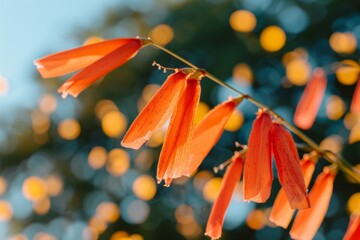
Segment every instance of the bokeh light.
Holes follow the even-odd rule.
[[[44,198],[47,194],[47,190],[45,181],[41,178],[36,176],[29,176],[24,182],[22,188],[25,198],[31,201],[38,201]]]
[[[203,102],[199,102],[199,103],[195,116],[194,120],[194,124],[197,125],[206,115],[210,110],[210,108],[207,104]]]
[[[92,148],[88,156],[88,162],[90,166],[94,169],[98,169],[102,168],[105,164],[107,159],[107,152],[105,148],[100,146],[95,146],[97,147]]]
[[[156,184],[154,180],[151,176],[145,175],[143,175],[136,178],[133,184],[132,189],[134,193],[139,199],[147,201],[151,200],[154,197],[156,193]]]
[[[357,46],[357,40],[353,33],[349,32],[335,32],[330,36],[329,41],[331,47],[335,52],[344,54],[348,54],[352,53],[356,50]]]
[[[225,130],[232,132],[238,131],[240,129],[244,122],[244,116],[241,110],[235,109],[237,110],[234,110],[230,117],[225,126]]]
[[[348,59],[341,61],[341,65],[336,71],[336,76],[339,82],[345,85],[350,85],[354,84],[357,81],[359,73],[359,64],[356,62],[352,60]]]
[[[97,219],[100,219],[107,223],[113,223],[117,221],[119,219],[120,215],[120,210],[118,206],[115,203],[111,202],[102,202],[97,206],[95,215]]]
[[[206,183],[203,189],[203,195],[204,199],[210,202],[214,202],[216,199],[220,191],[221,184],[222,180],[222,178],[214,177],[216,178],[213,178]]]
[[[104,99],[98,102],[95,107],[95,113],[98,119],[101,120],[102,120],[105,115],[109,112],[114,111],[118,111],[118,109],[114,102],[110,100]]]
[[[105,134],[110,137],[112,138],[116,138],[121,136],[125,131],[127,126],[127,121],[125,115],[118,111],[111,111],[106,113],[102,119],[102,128]]]
[[[45,178],[45,182],[47,187],[47,191],[48,195],[54,197],[60,195],[63,191],[63,182],[62,178],[58,175],[50,175]]]
[[[249,226],[249,228],[256,230],[262,229],[265,225],[267,221],[265,217],[265,215],[263,211],[258,209],[255,209],[247,216],[246,221],[247,226]]]
[[[50,114],[56,110],[57,106],[57,101],[55,97],[53,95],[49,94],[45,94],[40,98],[39,103],[39,108],[42,112],[46,114]]]
[[[6,221],[10,220],[11,219],[13,214],[12,207],[9,202],[2,200],[0,200],[0,223]]]
[[[114,149],[109,152],[108,157],[108,161],[106,165],[108,172],[115,176],[120,176],[122,175],[129,169],[130,165],[130,157],[129,155],[125,150],[121,149]]]
[[[73,140],[77,138],[80,135],[81,129],[79,122],[75,119],[64,119],[58,126],[58,132],[59,136],[66,140]]]
[[[170,26],[166,24],[162,24],[158,25],[154,28],[152,30],[149,35],[149,36],[152,40],[154,42],[160,45],[164,46],[171,42],[174,37],[174,32],[171,26]]]
[[[286,39],[286,35],[285,33],[280,27],[276,26],[268,26],[261,32],[260,39],[260,43],[262,47],[265,51],[271,52],[275,52],[280,50],[285,45]]]
[[[49,210],[51,206],[51,202],[49,198],[48,197],[44,197],[32,203],[33,210],[36,214],[40,215],[44,215],[44,214],[48,213]]]
[[[232,28],[233,29],[238,32],[249,32],[253,31],[256,26],[257,21],[255,16],[252,12],[245,10],[237,10],[231,14],[229,21]]]
[[[360,192],[359,192],[352,194],[348,201],[347,206],[349,213],[351,214],[355,213],[356,214],[360,214]]]
[[[341,149],[342,150],[344,140],[338,135],[332,135],[327,137],[320,142],[320,145],[321,149],[326,150],[328,150],[334,153],[340,153]]]
[[[245,85],[251,85],[253,82],[253,78],[254,78],[252,70],[248,64],[244,63],[239,63],[235,65],[233,69],[233,79],[238,82],[239,82]]]
[[[3,95],[5,95],[8,91],[9,89],[7,80],[5,79],[6,78],[0,75],[0,96]]]
[[[310,76],[311,71],[311,67],[310,65],[305,59],[301,58],[297,58],[290,61],[288,63],[286,67],[286,76],[289,81],[293,84],[298,86],[302,86],[306,83]]]
[[[91,36],[89,37],[84,41],[83,45],[88,45],[101,42],[105,40],[101,37],[99,36]]]
[[[5,192],[6,194],[7,188],[7,184],[8,186],[7,180],[2,176],[0,176],[0,196],[4,194]]]
[[[329,97],[326,102],[326,114],[330,120],[337,120],[341,118],[345,112],[346,110],[346,106],[344,102],[339,96],[333,95]]]

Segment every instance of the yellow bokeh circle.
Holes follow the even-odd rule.
[[[255,16],[252,12],[245,10],[237,10],[231,14],[229,21],[231,28],[238,32],[251,32],[256,26],[257,21]]]
[[[275,52],[281,49],[285,45],[286,41],[286,35],[285,33],[280,27],[276,26],[270,26],[265,28],[262,32],[260,36],[260,43],[262,47],[265,51],[271,52]]]

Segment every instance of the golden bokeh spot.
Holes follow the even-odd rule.
[[[308,53],[306,49],[300,47],[298,48],[297,48],[292,51],[285,53],[282,58],[282,62],[284,66],[286,66],[293,60],[300,59],[307,60],[308,58]]]
[[[101,42],[105,40],[101,37],[97,36],[91,36],[89,37],[85,40],[83,44],[84,46],[87,45],[88,45]]]
[[[101,100],[96,104],[95,109],[95,113],[98,119],[101,120],[106,114],[107,113],[111,111],[118,111],[118,109],[114,102],[110,100],[104,99],[106,100]]]
[[[192,239],[198,239],[202,232],[200,225],[193,219],[191,222],[183,224],[179,223],[178,223],[176,227],[178,232],[180,233],[187,238]]]
[[[360,192],[359,192],[352,194],[348,201],[347,206],[347,208],[350,214],[360,214]]]
[[[345,54],[350,54],[354,52],[356,50],[357,46],[357,40],[354,34],[350,32],[335,32],[330,36],[329,41],[331,47],[335,52]]]
[[[230,17],[229,22],[232,29],[238,32],[249,32],[253,31],[256,26],[257,21],[255,16],[252,12],[245,10],[238,10],[234,12],[233,12]]]
[[[176,219],[178,223],[184,224],[191,223],[194,219],[194,212],[191,206],[184,204],[182,204],[178,206],[175,211],[175,219]]]
[[[121,149],[114,149],[109,152],[107,165],[106,167],[109,173],[115,176],[120,176],[122,175],[129,169],[130,165],[130,157],[128,153],[125,150]]]
[[[133,240],[143,240],[145,239],[141,236],[143,235],[137,234],[132,234],[131,236],[130,234],[130,239]]]
[[[159,146],[163,143],[165,135],[165,129],[161,128],[160,129],[154,132],[146,144],[146,145],[150,147],[154,147],[154,148]]]
[[[345,85],[351,85],[355,83],[357,81],[359,73],[360,68],[358,63],[352,60],[348,59],[341,61],[342,65],[336,70],[336,76],[339,82]]]
[[[111,240],[121,240],[129,237],[129,234],[127,232],[123,231],[118,231],[114,233],[113,233],[110,239]]]
[[[57,101],[55,97],[53,95],[49,94],[45,94],[40,98],[39,103],[39,108],[43,113],[48,114],[49,114],[55,111],[57,107]]]
[[[135,158],[135,165],[140,168],[145,170],[149,170],[151,168],[152,164],[153,163],[155,159],[153,155],[151,150],[147,149],[144,149],[137,153],[136,157]]]
[[[46,197],[47,195],[47,189],[45,181],[39,177],[35,176],[29,176],[24,182],[22,187],[22,191],[25,198],[31,201],[38,201]]]
[[[4,222],[10,220],[12,218],[13,214],[12,205],[11,207],[10,203],[4,200],[0,200],[0,222]]]
[[[156,184],[153,178],[147,175],[143,175],[138,177],[137,177],[133,183],[132,188],[132,189],[134,193],[139,199],[147,201],[152,200],[155,195],[157,190],[156,185]]]
[[[153,28],[150,33],[149,36],[152,40],[154,42],[157,44],[164,46],[171,42],[173,40],[174,36],[174,32],[171,26],[170,26],[166,24],[160,24]]]
[[[0,75],[0,96],[3,95],[4,95],[8,92],[8,88],[9,89],[7,80],[5,79],[6,78]]]
[[[32,203],[33,210],[36,214],[41,215],[45,215],[49,211],[51,204],[51,202],[49,198],[47,197],[45,197],[41,199]]]
[[[285,33],[280,27],[276,26],[269,26],[263,30],[260,36],[260,44],[264,50],[265,50],[269,52],[274,52],[280,50],[285,45],[286,39],[286,35]]]
[[[344,120],[344,125],[348,130],[352,129],[355,125],[360,123],[360,114],[356,114],[349,112],[345,115]]]
[[[94,169],[98,169],[102,168],[105,164],[107,159],[107,152],[105,148],[100,146],[95,146],[97,147],[92,148],[88,156],[88,162],[90,166]]]
[[[335,153],[340,153],[343,147],[343,140],[341,136],[337,135],[332,135],[322,140],[320,144],[320,148],[324,150],[328,150]]]
[[[238,131],[240,129],[244,122],[244,116],[242,112],[240,110],[236,109],[237,110],[234,110],[230,117],[225,126],[225,130],[232,132]]]
[[[0,176],[0,196],[4,194],[7,190],[7,181],[4,177]]]
[[[250,228],[254,230],[258,230],[262,229],[265,225],[267,221],[265,217],[265,215],[263,211],[256,209],[255,209],[248,215],[246,219],[246,223],[248,226]]]
[[[33,132],[39,135],[46,133],[49,130],[50,126],[50,120],[48,115],[38,110],[34,110],[31,115]]]
[[[106,229],[107,228],[107,224],[104,220],[99,218],[95,216],[91,218],[90,219],[88,223],[89,228],[96,233],[99,234],[103,233]]]
[[[39,232],[34,236],[33,240],[57,240],[57,238],[56,237],[45,232]]]
[[[292,60],[287,64],[286,69],[286,76],[289,81],[293,84],[299,86],[305,85],[305,84],[310,76],[311,72],[311,67],[309,63],[305,60],[301,58],[297,58],[297,59]]]
[[[351,129],[349,137],[349,144],[354,144],[352,143],[359,142],[360,140],[360,123],[358,123]]]
[[[112,138],[116,138],[121,136],[124,132],[125,131],[127,126],[127,122],[126,118],[124,114],[118,111],[111,111],[107,113],[106,113],[104,117],[102,119],[102,128],[105,134],[110,137]]]
[[[75,119],[69,118],[71,119],[66,119],[61,122],[58,126],[58,134],[64,139],[69,140],[73,140],[77,138],[80,135],[81,129],[79,122]]]
[[[199,125],[198,124],[206,115],[210,110],[210,108],[207,104],[203,102],[199,102],[199,103],[196,113],[195,112],[194,123],[195,125]]]
[[[119,219],[120,215],[120,210],[118,206],[114,203],[112,202],[103,202],[99,204],[96,209],[96,218],[98,218],[108,223],[113,223]]]
[[[233,69],[233,77],[234,81],[236,81],[245,85],[251,85],[253,82],[253,74],[252,70],[248,64],[244,63],[238,63],[240,64],[236,64]]]
[[[194,186],[198,191],[202,191],[207,182],[214,177],[214,174],[211,172],[207,170],[202,170],[197,173],[196,174],[193,181]]]
[[[145,86],[142,92],[142,96],[143,100],[147,103],[155,94],[158,90],[159,90],[160,86],[156,84],[147,84],[149,85]]]
[[[47,187],[47,191],[48,195],[53,197],[56,196],[57,196],[62,193],[63,189],[63,182],[61,177],[57,175],[50,175],[45,178],[45,182]]]
[[[344,102],[339,96],[333,95],[329,97],[326,103],[326,114],[329,119],[333,120],[337,120],[341,118],[345,112],[346,110],[346,106]]]
[[[17,234],[13,236],[8,240],[29,240],[26,235],[22,234]]]
[[[222,180],[222,178],[217,177],[213,178],[206,183],[203,189],[203,198],[209,202],[214,202],[216,199],[220,191],[221,184]]]

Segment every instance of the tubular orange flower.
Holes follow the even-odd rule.
[[[244,200],[246,201],[265,202],[270,195],[273,176],[271,166],[271,149],[269,135],[272,122],[269,114],[265,110],[259,109],[257,117],[254,122],[249,138],[248,145],[248,149],[244,166],[244,176],[243,180],[244,190]]]
[[[131,125],[121,143],[121,145],[128,148],[139,149],[151,136],[155,132],[164,125],[167,120],[169,119],[171,114],[174,110],[180,96],[184,90],[186,84],[187,70],[179,70],[168,77],[165,82],[162,86],[143,109],[136,118]]]
[[[270,216],[270,221],[274,223],[278,226],[282,227],[285,229],[287,228],[290,222],[295,211],[294,209],[291,209],[290,205],[283,188],[281,188],[275,200]],[[315,162],[317,159],[317,155],[311,157],[307,154],[304,154],[303,158],[301,162],[302,174],[303,172],[305,182],[305,186],[308,187],[312,177],[315,167]]]
[[[221,188],[218,196],[213,206],[207,223],[205,236],[206,235],[213,239],[217,239],[221,237],[222,231],[222,227],[226,211],[231,199],[233,193],[241,177],[243,165],[243,159],[239,156],[236,152],[232,159],[232,163],[227,167],[226,172],[223,179],[221,184]]]
[[[222,103],[218,105],[207,114],[200,122],[195,129],[194,137],[191,148],[190,155],[189,164],[188,168],[185,173],[186,176],[190,176],[200,165],[203,160],[222,135],[225,126],[232,113],[236,107],[241,101],[241,98],[234,99],[230,98],[229,100]]]
[[[300,209],[309,208],[310,204],[307,193],[307,189],[304,182],[304,178],[301,170],[300,161],[297,151],[295,143],[291,135],[281,124],[277,123],[273,123],[271,127],[270,133],[271,139],[271,145],[272,149],[275,159],[276,165],[278,172],[279,180],[282,186],[289,201],[291,208],[296,209],[294,208]]]
[[[350,219],[348,227],[345,234],[343,238],[343,240],[356,240],[360,239],[360,215],[354,214],[353,213],[350,217]]]
[[[304,91],[302,96],[297,106],[294,116],[294,121],[295,125],[303,129],[309,129],[313,124],[317,115],[319,109],[326,89],[327,81],[324,70],[320,68],[315,69],[311,80],[307,84]]]
[[[325,167],[322,173],[318,176],[312,189],[310,193],[310,199],[312,206],[310,209],[300,210],[297,215],[295,219],[294,223],[290,232],[291,238],[296,239],[311,239],[314,237],[324,218],[328,208],[333,190],[333,185],[335,177],[335,173],[329,167]]]
[[[125,39],[114,39],[88,45],[53,54],[37,60],[34,62],[42,77],[47,78],[60,76],[78,70],[82,69],[81,71],[66,81],[58,90],[64,98],[69,94],[75,97],[85,89],[101,77],[125,63],[134,56],[136,55],[140,48],[148,44],[149,40],[137,38],[129,38]]]
[[[350,111],[353,113],[358,113],[359,115],[360,111],[360,80],[359,78],[353,95],[351,104]]]
[[[158,183],[165,179],[165,186],[169,186],[171,179],[181,177],[185,172],[188,166],[190,150],[191,150],[191,143],[194,131],[194,118],[200,98],[200,83],[198,78],[190,75],[186,81],[186,86],[177,103],[177,105],[171,117],[168,129],[164,141],[163,147],[159,159],[157,171],[157,175]]]

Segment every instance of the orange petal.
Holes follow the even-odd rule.
[[[356,240],[360,239],[360,215],[356,215],[354,214],[350,216],[350,219],[348,227],[344,236],[343,240]]]
[[[294,117],[294,121],[295,125],[303,129],[308,129],[312,126],[314,122],[321,104],[326,89],[327,81],[324,70],[320,68],[315,69],[312,79],[308,82],[297,106]]]
[[[283,188],[281,188],[274,202],[270,216],[270,221],[274,223],[278,226],[282,227],[285,229],[287,228],[290,222],[295,211],[294,209],[291,209],[290,205]],[[308,187],[312,177],[315,167],[315,162],[311,159],[308,157],[304,157],[302,161],[301,162],[302,174],[303,172],[306,187]]]
[[[37,68],[43,78],[47,78],[60,76],[83,68],[97,61],[103,57],[116,49],[120,47],[128,44],[135,41],[139,42],[139,39],[124,39],[118,38],[84,46],[53,54],[49,55],[45,57],[34,61]]]
[[[246,156],[244,167],[244,176],[243,180],[244,190],[244,200],[246,201],[265,202],[268,198],[270,194],[273,177],[271,166],[271,149],[269,137],[269,133],[272,123],[270,115],[263,110],[259,110],[258,115],[253,124],[248,143],[248,150]]]
[[[222,231],[222,227],[226,211],[230,202],[233,193],[241,177],[242,172],[243,162],[242,158],[238,156],[234,156],[233,161],[227,168],[221,184],[220,192],[213,206],[207,223],[205,235],[209,236],[213,239],[217,239],[221,237]]]
[[[359,79],[353,95],[351,105],[350,107],[351,113],[360,113],[360,79]]]
[[[200,84],[198,79],[188,79],[184,90],[179,100],[174,113],[172,114],[167,132],[164,141],[163,147],[159,159],[157,171],[157,178],[160,183],[163,179],[172,178],[177,178],[183,175],[187,169],[191,145],[191,141],[193,137],[194,129],[194,118],[200,96]]]
[[[189,162],[189,167],[185,173],[185,175],[190,176],[200,165],[203,160],[209,152],[219,139],[222,134],[224,130],[224,127],[231,115],[237,105],[238,105],[239,101],[235,99],[231,99],[218,105],[207,114],[200,122],[195,129],[194,138],[192,142],[190,159]]]
[[[141,46],[141,41],[138,39],[131,39],[133,40],[121,46],[103,57],[97,61],[88,66],[78,73],[66,81],[58,90],[64,98],[69,94],[75,97],[81,92],[101,77],[118,67],[122,65],[135,55]]]
[[[182,71],[178,71],[175,73],[170,75],[162,86],[147,104],[139,114],[130,127],[121,143],[122,146],[129,148],[138,149],[150,138],[153,133],[163,126],[170,116],[174,109],[181,93],[182,93],[185,87],[186,83],[186,74]]]
[[[324,218],[328,208],[333,190],[333,183],[336,175],[327,168],[324,168],[324,171],[318,176],[312,189],[309,195],[312,205],[310,209],[300,210],[297,215],[295,219],[294,223],[290,232],[291,238],[296,239],[311,239],[314,237]]]
[[[290,133],[281,125],[277,123],[273,123],[270,131],[272,148],[278,172],[279,180],[283,188],[292,208],[302,209],[311,207],[310,206],[307,193],[307,189],[305,185],[304,178],[302,173],[296,145]]]

